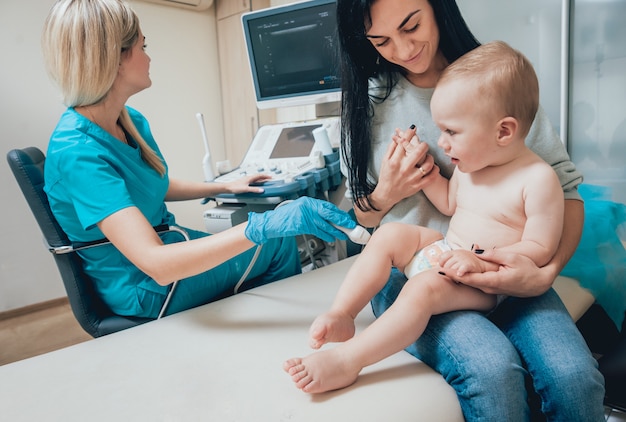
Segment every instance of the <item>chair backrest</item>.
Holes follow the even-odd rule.
[[[101,299],[95,290],[92,280],[84,273],[81,259],[75,251],[65,254],[53,254],[57,266],[64,284],[73,313],[81,326],[88,334],[97,337],[135,326],[148,321],[150,319],[125,317],[114,314]],[[11,169],[34,216],[46,241],[51,248],[66,246],[71,246],[71,243],[52,213],[44,189],[44,169],[45,157],[42,151],[35,147],[28,147],[23,149],[15,149],[8,152],[7,159]]]

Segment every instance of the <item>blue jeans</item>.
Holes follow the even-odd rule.
[[[555,291],[551,289],[541,296],[532,298],[508,298],[489,315],[471,311],[450,312],[432,317],[424,334],[406,350],[441,374],[456,391],[466,421],[582,421],[586,422],[603,421],[604,380],[585,342]],[[394,268],[387,286],[371,301],[374,314],[378,316],[393,303],[407,278]]]

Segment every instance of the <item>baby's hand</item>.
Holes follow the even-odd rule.
[[[439,260],[439,265],[451,276],[462,277],[466,274],[471,273],[482,273],[488,271],[494,271],[498,269],[498,266],[480,259],[475,255],[475,252],[460,249],[447,252],[442,255]]]
[[[413,151],[418,144],[420,143],[419,138],[416,133],[415,126],[411,126],[410,128],[405,131],[401,131],[400,129],[396,128],[393,137],[392,135],[392,140],[398,144],[404,147],[407,154]]]

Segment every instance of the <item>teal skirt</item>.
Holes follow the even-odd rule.
[[[561,274],[578,280],[583,288],[588,289],[615,323],[618,329],[621,329],[626,310],[626,250],[624,246],[626,241],[626,205],[610,201],[612,191],[606,187],[583,184],[579,187],[579,191],[585,202],[585,220],[581,240],[575,253],[563,270]]]

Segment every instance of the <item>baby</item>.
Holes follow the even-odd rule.
[[[310,329],[310,346],[316,350],[329,342],[343,342],[336,347],[285,361],[284,368],[297,387],[308,393],[319,393],[345,387],[353,383],[362,369],[404,349],[421,336],[431,316],[455,310],[489,311],[497,305],[499,298],[460,283],[463,274],[498,270],[497,266],[476,257],[486,248],[497,248],[527,256],[540,267],[550,261],[559,243],[563,225],[564,201],[562,188],[553,169],[525,145],[524,141],[534,119],[539,103],[538,81],[532,66],[526,57],[503,42],[493,42],[476,48],[448,66],[437,83],[431,101],[432,117],[441,131],[438,144],[457,167],[449,181],[441,175],[423,191],[427,197],[443,214],[452,216],[446,237],[433,229],[389,222],[378,229],[350,269],[329,311],[315,319]],[[364,331],[355,336],[354,318],[386,283],[392,266],[406,272],[408,280],[394,304]],[[412,130],[405,132],[397,131],[393,140],[409,148],[418,141]]]

